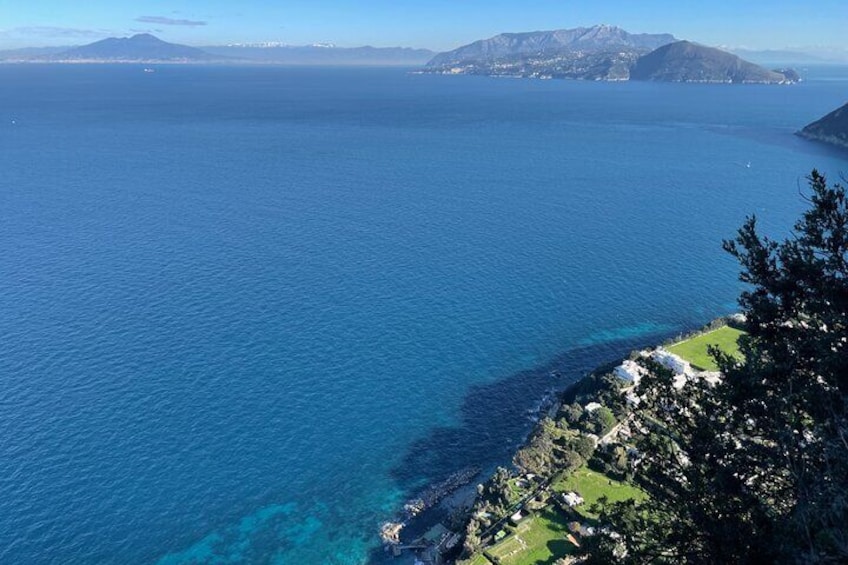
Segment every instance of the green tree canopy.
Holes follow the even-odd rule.
[[[634,426],[643,430],[638,446],[643,457],[635,479],[651,498],[638,506],[632,502],[608,505],[601,516],[607,532],[584,544],[590,562],[747,563],[772,562],[848,562],[848,345],[848,203],[843,185],[830,184],[815,170],[809,177],[808,207],[789,238],[779,243],[759,234],[755,217],[749,218],[733,240],[724,242],[724,248],[741,263],[741,280],[749,285],[739,298],[749,332],[741,344],[744,362],[713,351],[725,379],[717,386],[690,384],[681,392],[674,390],[667,370],[643,360],[650,373],[639,387],[644,403],[636,412]]]

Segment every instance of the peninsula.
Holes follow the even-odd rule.
[[[616,26],[598,25],[587,28],[498,35],[492,38],[478,41],[434,57],[421,72],[439,74],[462,74],[517,77],[522,78],[600,80],[610,81],[641,80],[672,82],[686,82],[788,84],[800,80],[796,72],[789,70],[769,70],[744,60],[730,53],[688,41],[679,41],[671,34],[632,34]]]

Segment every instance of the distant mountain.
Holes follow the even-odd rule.
[[[72,48],[71,46],[64,46],[60,47],[33,47],[4,50],[0,50],[0,61],[10,61],[21,62],[41,60]]]
[[[270,44],[272,45],[246,45],[206,46],[202,48],[207,53],[246,61],[298,65],[384,65],[417,66],[423,65],[436,54],[430,50],[395,47],[381,48],[368,46],[352,48],[343,48],[327,45],[292,46]]]
[[[618,27],[601,25],[588,28],[500,35],[473,43],[433,57],[422,72],[446,74],[467,74],[537,78],[563,78],[589,80],[644,80],[694,82],[777,83],[796,82],[800,77],[793,71],[770,71],[741,59],[733,54],[685,41],[677,41],[672,34],[632,34]]]
[[[639,59],[631,70],[631,79],[638,80],[677,82],[755,83],[779,83],[792,82],[786,75],[769,70],[744,60],[733,54],[687,41],[679,41],[659,48]]]
[[[760,65],[783,64],[806,64],[825,63],[827,60],[817,55],[805,52],[786,50],[753,50],[736,48],[726,50],[746,60]]]
[[[848,148],[848,103],[830,113],[818,120],[804,127],[801,131],[797,132],[798,135],[807,139],[827,143],[845,148]]]
[[[676,41],[673,35],[667,34],[631,34],[618,27],[605,25],[598,25],[593,27],[559,30],[501,34],[489,39],[480,40],[451,51],[437,55],[427,64],[427,68],[434,69],[473,64],[489,64],[500,59],[515,60],[527,56],[553,56],[560,54],[612,52],[618,50],[648,52],[662,45]]]
[[[289,46],[272,43],[240,45],[212,46],[199,48],[165,42],[149,34],[138,34],[127,38],[109,38],[83,46],[54,48],[34,48],[0,51],[0,61],[105,62],[177,62],[188,63],[207,62],[317,65],[391,65],[416,67],[423,65],[436,54],[430,50],[395,47],[381,48],[368,46],[352,48],[341,48],[329,45]]]
[[[138,34],[128,38],[109,38],[86,45],[70,49],[53,55],[52,59],[60,61],[102,61],[125,62],[205,62],[223,58],[210,54],[200,49],[183,45],[165,42],[149,34]]]

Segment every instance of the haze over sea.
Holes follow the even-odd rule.
[[[135,66],[37,66],[0,66],[0,486],[0,563],[362,563],[375,546],[377,529],[415,489],[468,465],[504,463],[532,425],[525,414],[549,388],[563,388],[592,367],[736,309],[737,267],[719,246],[753,212],[767,233],[784,236],[805,204],[797,191],[813,166],[835,176],[846,167],[845,154],[795,138],[793,131],[844,103],[848,70],[832,67],[806,70],[807,82],[789,87],[508,80],[412,75],[402,70],[163,66],[150,74]]]

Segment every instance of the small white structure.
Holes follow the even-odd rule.
[[[709,371],[699,373],[699,377],[705,381],[711,386],[715,386],[721,382],[722,376],[720,372]]]
[[[518,510],[512,515],[510,517],[511,520],[516,523],[520,521],[523,517],[520,510]]]
[[[614,374],[621,379],[627,382],[634,383],[632,384],[637,387],[646,370],[637,363],[631,360],[625,360],[623,363],[614,369]]]
[[[641,402],[641,398],[635,394],[631,391],[626,394],[625,399],[628,405],[632,407],[638,407]]]
[[[579,532],[581,536],[586,537],[590,537],[596,535],[596,528],[592,526],[588,526],[581,523]]]
[[[602,407],[602,404],[601,404],[597,402],[591,402],[587,404],[586,404],[584,408],[585,411],[590,413]]]
[[[678,356],[662,348],[657,348],[652,354],[654,360],[672,371],[677,375],[685,375],[692,374],[693,372],[690,364]]]
[[[570,507],[575,507],[584,503],[584,499],[574,492],[568,492],[562,496],[564,502]]]
[[[684,374],[676,374],[673,378],[672,385],[675,390],[681,390],[686,384],[688,380],[687,376]]]

